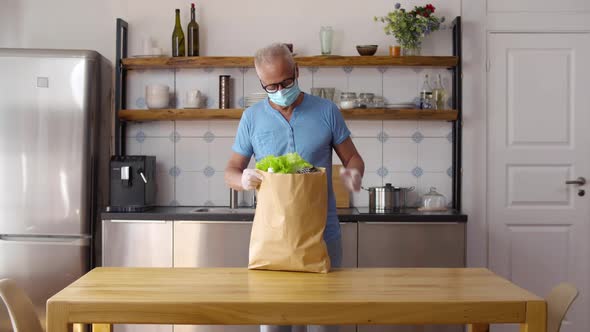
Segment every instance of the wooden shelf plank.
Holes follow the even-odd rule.
[[[120,119],[130,121],[152,121],[175,120],[199,120],[220,119],[231,120],[240,119],[244,109],[153,109],[151,110],[120,110],[119,115]],[[432,110],[410,109],[353,109],[341,110],[345,119],[382,120],[429,120],[452,121],[457,119],[458,113],[456,110]]]
[[[457,65],[458,58],[454,56],[402,56],[398,57],[386,56],[310,56],[306,57],[295,57],[299,66],[306,67],[316,66],[320,67],[325,66],[406,66],[433,67],[452,67]],[[233,57],[211,56],[202,56],[200,57],[161,57],[139,58],[129,58],[123,59],[123,66],[127,69],[153,69],[176,68],[235,67],[254,67],[254,62],[253,57]]]
[[[434,110],[412,109],[391,109],[382,108],[378,109],[355,109],[341,110],[342,114],[345,119],[374,120],[437,120],[452,121],[457,119],[459,113],[455,110]]]
[[[119,113],[119,118],[123,120],[134,121],[147,121],[170,120],[197,120],[220,119],[240,119],[244,109],[150,109],[148,110],[121,110]]]

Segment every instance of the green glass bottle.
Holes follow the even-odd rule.
[[[185,43],[184,34],[182,30],[180,19],[180,10],[176,8],[176,21],[172,36],[172,56],[174,57],[185,56]]]
[[[187,45],[188,51],[187,56],[199,56],[199,26],[195,19],[195,5],[193,2],[191,5],[191,20],[188,25],[187,30]]]

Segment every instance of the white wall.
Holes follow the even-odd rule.
[[[356,53],[355,44],[379,44],[378,54],[387,54],[387,47],[394,39],[383,33],[381,23],[373,22],[373,17],[386,14],[393,6],[393,1],[377,1],[301,0],[292,2],[260,0],[206,0],[197,2],[197,18],[200,25],[202,55],[252,55],[257,48],[274,41],[293,42],[296,53],[303,55],[314,55],[319,53],[319,29],[321,25],[332,25],[335,30],[334,54],[351,55]],[[141,39],[145,36],[152,36],[156,43],[170,53],[170,39],[174,21],[174,8],[181,8],[183,28],[185,28],[189,18],[190,1],[126,0],[0,0],[0,47],[61,48],[95,49],[113,61],[115,54],[115,18],[124,18],[130,25],[130,56],[141,52]],[[450,34],[434,33],[425,47],[426,52],[444,55],[451,53]],[[453,18],[460,13],[460,0],[435,1],[434,4],[441,15]],[[414,1],[400,1],[407,7],[422,2]]]

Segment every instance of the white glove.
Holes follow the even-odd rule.
[[[343,182],[343,183],[349,191],[352,191],[359,192],[361,187],[361,182],[362,178],[361,175],[358,170],[357,170],[353,168],[352,169],[340,168],[340,176]]]
[[[260,184],[262,181],[262,175],[257,172],[256,170],[252,169],[245,169],[242,174],[241,181],[242,186],[244,190],[252,190],[257,188]]]

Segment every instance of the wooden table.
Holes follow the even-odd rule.
[[[241,268],[96,268],[49,299],[47,308],[48,332],[65,332],[71,329],[73,323],[100,323],[94,327],[109,330],[112,323],[157,324],[208,324],[255,325],[261,324],[292,325],[317,324],[323,325],[370,324],[468,324],[472,331],[486,331],[492,323],[521,323],[521,332],[546,332],[546,301],[520,288],[486,269],[477,268],[441,269],[409,269],[395,268],[373,269],[340,269],[328,274],[322,274],[252,271]]]

